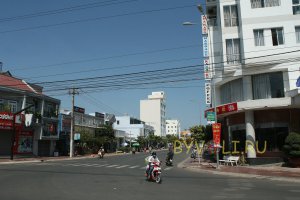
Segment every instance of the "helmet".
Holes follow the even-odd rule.
[[[152,155],[155,159],[156,157],[156,152],[152,152],[151,156]]]

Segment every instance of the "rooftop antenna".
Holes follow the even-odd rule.
[[[3,64],[4,63],[0,62],[0,72],[2,72],[2,68]]]

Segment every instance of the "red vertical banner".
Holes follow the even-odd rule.
[[[221,123],[214,123],[213,125],[212,123],[213,138],[214,143],[214,147],[219,147],[220,145],[221,129]]]

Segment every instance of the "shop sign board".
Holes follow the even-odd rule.
[[[205,80],[211,80],[212,76],[212,68],[209,62],[209,59],[204,59],[203,64],[204,62],[204,76]]]
[[[205,83],[205,90],[206,104],[210,105],[211,103],[211,84],[209,83]]]
[[[208,34],[208,26],[207,15],[201,15],[202,27],[202,34]]]
[[[237,102],[233,102],[235,103],[231,103],[219,106],[216,108],[217,112],[217,115],[223,114],[236,111],[238,110],[238,107]],[[205,116],[207,116],[207,112],[214,111],[214,108],[212,108],[205,111]]]
[[[213,125],[212,123],[213,138],[214,143],[214,147],[219,147],[220,145],[221,129],[221,123],[214,123]]]
[[[208,37],[207,36],[203,36],[203,57],[209,57],[208,50],[209,52],[208,45]]]

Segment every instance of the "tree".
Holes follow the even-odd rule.
[[[177,137],[173,135],[167,135],[166,137],[167,143],[172,143],[173,144],[177,139],[178,141],[178,137]]]
[[[191,138],[196,141],[199,142],[202,140],[205,140],[205,127],[201,125],[197,125],[197,126],[190,127],[190,129],[189,129],[191,133]]]
[[[137,138],[137,142],[140,144],[140,148],[142,148],[146,147],[147,143],[147,142],[146,138],[142,136],[138,136]]]

